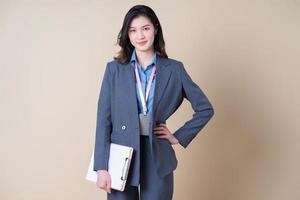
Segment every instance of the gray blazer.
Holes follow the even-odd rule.
[[[101,87],[98,103],[95,141],[94,164],[94,171],[102,169],[108,170],[108,163],[110,142],[130,146],[134,148],[133,157],[128,176],[127,184],[138,186],[140,173],[140,138],[138,108],[136,94],[134,68],[129,64],[121,64],[114,60],[107,63]],[[178,140],[181,146],[186,148],[193,139],[212,117],[214,113],[213,107],[198,85],[194,83],[186,71],[182,62],[168,58],[163,58],[157,55],[156,73],[156,83],[154,92],[153,109],[153,119],[151,124],[152,130],[149,138],[152,144],[151,149],[157,172],[161,178],[176,169],[177,165],[177,159],[172,145],[167,139],[157,138],[153,131],[158,123],[165,123],[168,118],[176,111],[185,97],[190,102],[194,112],[193,117],[189,120],[181,127],[175,131],[174,135]]]

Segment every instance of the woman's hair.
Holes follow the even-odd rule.
[[[124,19],[122,27],[118,35],[117,43],[121,48],[116,57],[112,57],[120,63],[125,64],[129,63],[134,47],[131,43],[128,34],[129,27],[133,19],[139,16],[144,16],[148,18],[154,26],[154,27],[157,31],[157,34],[155,36],[153,46],[154,44],[154,51],[156,51],[157,55],[162,56],[160,57],[168,58],[165,48],[165,44],[164,40],[161,26],[159,21],[156,15],[153,10],[149,7],[144,5],[137,5],[133,7],[132,7],[127,13]]]

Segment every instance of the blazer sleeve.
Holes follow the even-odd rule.
[[[111,99],[110,101],[111,95],[111,73],[109,67],[109,63],[107,63],[104,74],[98,100],[96,127],[95,145],[94,152],[94,166],[93,171],[102,170],[108,170],[108,163],[110,147],[110,136],[112,128],[111,117]]]
[[[180,63],[181,78],[183,97],[185,98],[190,102],[193,109],[194,110],[193,117],[189,120],[181,127],[175,131],[174,135],[182,146],[186,149],[189,144],[200,131],[208,122],[214,114],[214,110],[211,104],[208,99],[198,85],[195,83],[193,81],[185,69],[181,61]]]

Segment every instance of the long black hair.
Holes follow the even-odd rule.
[[[121,29],[118,35],[117,43],[121,48],[116,57],[113,57],[114,59],[123,64],[125,64],[129,63],[134,47],[131,43],[128,34],[129,27],[133,19],[139,16],[144,16],[148,18],[154,26],[154,27],[157,31],[157,34],[155,35],[154,42],[154,51],[156,51],[157,55],[166,58],[168,58],[165,48],[165,44],[164,40],[161,26],[159,21],[154,11],[149,7],[145,5],[135,5],[128,11],[124,18],[123,24]]]

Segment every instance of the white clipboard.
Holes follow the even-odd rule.
[[[108,171],[111,177],[111,188],[121,191],[124,191],[127,179],[130,166],[133,152],[133,147],[131,147],[114,143],[110,143],[110,151],[108,167]],[[91,181],[96,183],[97,179],[97,172],[93,170],[94,166],[94,150],[91,157],[91,158],[86,176],[86,180]]]

